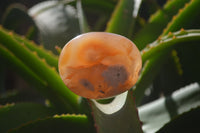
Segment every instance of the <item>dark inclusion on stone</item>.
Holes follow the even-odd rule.
[[[102,90],[99,90],[100,93],[104,94],[106,93]]]
[[[107,81],[107,84],[113,87],[119,87],[117,86],[121,83],[124,83],[128,78],[128,74],[124,66],[120,65],[115,65],[117,66],[111,66],[106,69],[102,74],[102,75],[104,79],[106,83]]]
[[[85,79],[81,79],[80,81],[79,79],[80,84],[84,86],[86,88],[92,91],[94,91],[94,87],[89,81]]]

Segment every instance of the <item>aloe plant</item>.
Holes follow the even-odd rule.
[[[156,132],[160,133],[171,132],[199,132],[200,130],[198,123],[200,111],[200,98],[199,71],[200,63],[198,63],[200,38],[200,0],[170,0],[166,1],[152,0],[153,1],[143,0],[140,1],[134,0],[61,0],[59,1],[47,1],[36,4],[28,5],[22,2],[17,4],[7,3],[2,4],[4,10],[1,14],[0,39],[0,57],[1,61],[0,70],[0,132],[14,132],[18,133],[27,132],[72,132],[77,133],[81,132],[92,133],[129,133],[137,132],[152,133]],[[58,60],[61,48],[72,38],[85,32],[102,31],[118,34],[126,37],[134,42],[140,51],[143,65],[138,81],[130,90],[111,98],[98,100],[84,98],[73,93],[64,83],[59,75],[58,68]]]

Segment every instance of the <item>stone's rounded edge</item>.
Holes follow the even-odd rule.
[[[139,72],[142,67],[142,61],[141,57],[140,52],[136,46],[132,41],[125,37],[124,36],[112,33],[104,32],[88,32],[90,33],[85,33],[77,36],[69,41],[63,48],[60,54],[58,65],[59,65],[59,73],[62,79],[68,88],[73,92],[83,97],[91,99],[102,99],[112,97],[122,93],[130,89],[136,82],[139,77]],[[133,68],[126,64],[125,69],[121,69],[123,70],[122,77],[118,79],[113,78],[111,82],[109,80],[113,74],[112,72],[115,70],[110,70],[111,73],[109,77],[108,71],[108,69],[104,70],[101,75],[103,78],[107,78],[102,81],[102,82],[106,82],[106,84],[113,86],[112,88],[107,86],[105,87],[106,86],[101,87],[104,89],[96,89],[96,83],[90,81],[90,80],[82,78],[81,76],[78,84],[82,85],[83,87],[78,86],[80,85],[72,85],[81,90],[77,91],[79,92],[76,91],[65,82],[66,78],[66,75],[70,75],[68,73],[66,74],[63,73],[69,72],[67,69],[66,65],[62,66],[60,64],[63,57],[67,53],[65,53],[67,48],[75,42],[79,42],[84,41],[85,37],[88,38],[91,34],[94,38],[89,37],[89,41],[93,39],[95,39],[95,37],[105,37],[103,40],[109,39],[111,37],[117,38],[118,37],[123,39],[124,43],[128,43],[132,45],[133,45],[131,54],[136,56],[138,57],[134,57],[128,60],[137,60],[139,63],[136,64],[135,68],[133,67],[136,70],[132,70],[126,69],[128,67]],[[127,82],[133,82],[128,84],[128,87],[122,84],[127,81],[126,80],[131,78],[126,76],[132,75],[131,79],[133,80]],[[107,68],[112,68],[116,69],[116,67],[114,67],[120,64],[114,62],[115,65],[112,66],[107,66]],[[95,77],[95,73],[91,72],[90,74]],[[87,95],[86,92],[82,93],[80,92],[83,91],[89,91]],[[79,71],[77,68],[77,73],[79,73]],[[116,86],[118,86],[121,85],[121,88]],[[99,93],[95,95],[94,96],[95,93]],[[115,82],[117,83],[115,85],[114,81]],[[125,74],[124,72],[125,70],[126,72]],[[125,46],[125,44],[122,45]],[[78,50],[74,51],[77,52],[77,51]],[[78,45],[80,44],[75,44]],[[122,63],[123,65],[123,60]],[[72,79],[68,80],[69,81]]]

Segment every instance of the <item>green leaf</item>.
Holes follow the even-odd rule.
[[[173,33],[170,32],[169,34],[162,38],[160,38],[156,41],[147,46],[146,48],[141,51],[142,55],[142,58],[143,62],[147,61],[149,59],[153,56],[157,56],[155,55],[160,51],[164,52],[168,52],[170,50],[176,45],[184,44],[188,44],[192,42],[195,42],[197,45],[200,40],[200,31],[198,30],[183,30],[183,29],[177,32]]]
[[[1,44],[0,45],[0,55],[3,60],[1,61],[6,62],[4,63],[10,66],[10,68],[11,68],[20,73],[22,77],[28,81],[29,81],[29,83],[33,84],[37,87],[41,86],[45,87],[47,86],[45,82],[39,77],[31,70],[20,60],[11,52]]]
[[[166,60],[167,57],[169,57],[165,55],[161,52],[156,54],[158,55],[157,56],[152,58],[145,62],[141,72],[141,74],[135,86],[132,88],[134,92],[133,91],[133,95],[136,99],[135,98],[136,102],[137,105],[141,104],[141,102],[144,96],[145,91],[152,83],[154,79],[160,70],[162,66]]]
[[[187,29],[200,28],[199,21],[200,23],[199,19],[197,19],[200,14],[198,10],[199,10],[199,1],[191,1],[187,4],[186,4],[184,8],[179,10],[178,14],[175,16],[174,16],[172,20],[168,25],[165,30],[164,30],[162,35],[166,35],[169,31],[170,32],[176,31],[182,28]],[[154,82],[154,88],[161,88],[164,90],[164,94],[172,92],[173,90],[178,88],[181,86],[183,86],[188,77],[185,77],[185,79],[183,79],[183,76],[181,77],[177,74],[175,69],[179,69],[174,65],[172,65],[173,59],[172,57],[170,62],[169,60],[168,63],[168,64],[164,66],[160,74],[157,79],[156,78],[157,83]],[[178,48],[177,47],[178,54],[180,58],[182,60],[186,59],[192,55],[188,53],[187,57],[179,55],[180,52],[185,53],[184,56],[187,53],[186,50],[182,51],[180,50],[183,50],[182,47]],[[190,46],[191,46],[195,49],[195,48],[199,50],[198,46],[193,45],[193,47],[191,44],[193,42],[190,42]],[[199,75],[194,78],[194,74],[191,78],[192,79],[193,77],[193,81],[196,79],[195,81],[199,80],[198,79]],[[189,69],[191,69],[191,67],[188,67],[188,69],[184,69],[183,72],[184,73]],[[194,63],[191,63],[190,66],[196,66],[196,63],[195,65],[191,65]],[[198,58],[198,56],[196,54],[194,58]],[[194,51],[191,51],[191,53],[194,53]],[[196,71],[195,71],[195,73],[199,73]],[[185,67],[185,64],[182,66]],[[192,48],[190,47],[188,47],[188,48]],[[171,70],[168,69],[171,68]],[[170,89],[170,90],[168,89],[169,87]],[[174,73],[173,71],[174,68]],[[189,83],[191,82],[190,80]]]
[[[119,4],[116,6],[111,18],[110,19],[107,25],[106,32],[109,32],[119,34],[127,37],[131,37],[131,33],[133,29],[133,26],[135,21],[133,16],[134,6],[134,1],[132,0],[121,0],[117,3]]]
[[[50,133],[54,133],[59,132],[57,133],[65,132],[69,132],[78,133],[82,132],[86,133],[90,133],[94,132],[86,116],[84,115],[74,115],[66,114],[68,115],[62,114],[64,115],[55,115],[55,116],[30,122],[15,129],[10,132],[11,133],[28,133],[26,132],[33,133],[42,133],[46,132]]]
[[[80,30],[78,18],[77,10],[72,6],[68,4],[70,1],[65,1],[64,3],[61,1],[46,1],[36,5],[29,9],[29,13],[33,18],[40,32],[42,42],[43,42],[45,47],[52,50],[55,50],[55,46],[57,45],[61,47],[62,47],[71,39],[77,35],[80,34]]]
[[[85,15],[83,11],[81,0],[77,0],[77,5],[76,3],[78,17],[80,30],[81,33],[85,33],[89,31],[89,27],[86,20]]]
[[[182,46],[182,45],[191,46],[188,44],[193,43],[198,46],[200,39],[200,37],[199,30],[182,30],[180,31],[175,33],[171,33],[168,35],[162,38],[161,38],[147,46],[146,48],[141,51],[144,67],[143,67],[141,75],[136,85],[133,89],[134,89],[134,93],[133,93],[136,98],[136,103],[139,104],[144,95],[145,90],[147,89],[152,82],[156,75],[159,71],[161,68],[161,67],[166,60],[168,56],[167,56],[171,51],[172,49],[176,47],[178,48]]]
[[[165,27],[166,27],[168,23],[172,18],[179,10],[180,9],[190,0],[169,0],[171,1],[166,1],[168,2],[164,5],[163,9],[158,10],[158,11],[151,16],[148,22],[136,35],[133,40],[137,46],[140,50],[142,49],[148,44],[152,42],[159,37],[159,36],[162,32]]]
[[[104,12],[108,13],[112,11],[113,11],[114,7],[115,7],[116,1],[110,0],[99,0],[101,1],[97,0],[82,0],[83,7],[88,10],[95,12],[98,10],[98,11],[102,12],[106,13]]]
[[[199,22],[200,22],[198,18],[200,15],[200,8],[199,10],[200,1],[198,0],[192,0],[187,4],[186,4],[184,8],[178,11],[180,12],[175,16],[173,18],[171,22],[169,23],[168,24],[164,31],[163,30],[162,36],[165,35],[166,35],[170,32],[174,32],[182,28],[187,29],[189,29],[200,28],[200,26]]]
[[[200,106],[200,89],[199,84],[195,83],[180,89],[176,91],[171,95],[165,98],[161,98],[157,100],[142,106],[138,108],[140,118],[143,123],[143,129],[146,133],[158,131],[163,125],[167,123],[174,118],[185,112],[190,110],[192,108],[196,108],[194,107]]]
[[[51,95],[51,100],[54,97],[58,98],[62,104],[56,104],[56,106],[62,110],[66,110],[66,109],[70,112],[76,111],[79,110],[78,100],[78,96],[71,92],[65,85],[58,74],[56,70],[49,66],[45,61],[45,60],[40,59],[37,54],[29,50],[25,45],[21,45],[18,41],[16,41],[12,35],[12,34],[7,33],[3,28],[0,28],[0,43],[1,43],[18,58],[32,71],[42,80],[46,83],[49,88],[45,90],[47,94]]]
[[[157,132],[158,133],[167,133],[165,132],[172,133],[187,133],[191,132],[192,133],[199,132],[200,130],[199,124],[198,121],[200,120],[198,116],[199,116],[200,112],[200,106],[198,106],[198,107],[191,110],[187,112],[186,112],[172,120],[172,121],[168,123]]]
[[[180,64],[180,60],[178,56],[176,51],[174,50],[173,50],[168,54],[167,58],[161,68],[161,69],[156,77],[153,82],[153,86],[152,91],[156,91],[156,95],[158,98],[160,94],[167,95],[171,94],[172,92],[178,89],[183,86],[187,85],[189,83],[185,83],[183,78],[183,74],[182,65]],[[183,47],[178,47],[178,49],[181,49]]]
[[[115,98],[111,103],[107,104],[101,104],[95,101],[91,101],[91,105],[93,112],[94,118],[97,128],[97,132],[100,133],[123,133],[121,132],[128,133],[141,133],[143,132],[141,128],[140,122],[138,117],[137,110],[134,99],[132,96],[132,92],[130,91],[131,92],[126,92],[115,97]]]
[[[179,28],[190,29],[195,29],[200,28],[200,22],[198,18],[200,14],[199,7],[200,1],[197,1],[193,0],[195,1],[190,1],[189,3],[185,5],[185,7],[179,11],[179,12],[168,25],[165,30],[164,30],[162,35],[166,35],[168,32],[172,32],[181,29]],[[193,58],[199,58],[200,56],[198,50],[199,52],[200,48],[196,44],[191,42],[189,47],[183,45],[182,47],[176,49],[178,54],[178,56],[180,59],[180,63],[182,64],[183,72],[183,77],[185,82],[190,83],[195,81],[199,81],[199,77],[198,72],[199,74],[198,67],[199,69],[198,63],[193,63]]]
[[[20,125],[28,122],[34,120],[44,118],[48,116],[50,116],[56,113],[55,111],[50,108],[44,106],[39,104],[31,103],[19,103],[17,104],[9,104],[4,106],[0,106],[0,124],[1,126],[0,131],[1,133],[6,132],[11,129],[20,126]]]
[[[36,92],[34,90],[30,89],[15,89],[15,90],[4,92],[6,93],[1,93],[0,96],[0,105],[4,105],[8,103],[12,103],[27,102],[44,102],[44,98]]]
[[[151,15],[155,13],[157,10],[157,13],[160,9],[161,11],[162,6],[166,3],[166,0],[163,0],[162,3],[160,1],[154,0],[148,1],[150,0],[142,0],[140,9],[139,11],[140,13],[138,14],[140,18],[141,18],[146,21],[147,20],[151,17]]]
[[[62,110],[63,113],[63,109],[66,113],[66,109],[68,112],[69,110],[65,108],[68,107],[64,104],[70,104],[65,102],[68,102],[65,100],[63,100],[63,97],[50,89],[45,81],[44,81],[36,74],[29,68],[20,60],[12,53],[7,49],[4,46],[0,45],[0,55],[5,63],[15,71],[19,73],[26,81],[35,87],[34,89],[36,89],[44,96],[50,100],[57,109],[58,110]],[[1,102],[6,102],[4,98],[4,100]],[[22,97],[25,98],[25,96]],[[10,100],[13,98],[9,99]],[[8,100],[7,102],[9,102]],[[33,94],[32,95],[33,97]],[[14,97],[15,99],[15,96]]]
[[[57,96],[55,92],[52,92],[52,90],[48,88],[48,86],[46,82],[44,81],[36,74],[29,68],[20,60],[12,53],[10,51],[0,44],[0,56],[3,60],[1,61],[3,61],[16,72],[17,72],[29,83],[35,87],[35,89],[36,89],[47,98],[50,99],[53,104],[56,105],[57,109],[62,107],[59,106],[65,106],[63,103],[63,105],[60,103],[65,102],[59,97],[61,96]],[[1,102],[5,102],[4,100]],[[9,99],[10,100],[13,98]],[[24,96],[23,97],[24,99]]]
[[[34,43],[34,42],[20,36],[14,33],[12,33],[14,38],[18,41],[23,44],[30,50],[33,52],[35,52],[40,58],[45,59],[47,63],[51,66],[56,68],[57,71],[58,69],[58,56],[55,55],[51,52],[53,51],[49,51],[45,49],[44,49],[43,45],[38,45]]]
[[[91,30],[94,31],[100,31],[105,30],[105,27],[108,20],[109,20],[113,10],[114,10],[115,4],[116,6],[117,1],[109,0],[81,0],[83,9],[87,18],[88,25],[89,25]]]

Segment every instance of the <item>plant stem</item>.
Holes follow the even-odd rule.
[[[93,101],[91,103],[92,108],[95,122],[96,122],[97,130],[98,133],[123,133],[121,132],[128,133],[143,133],[143,131],[142,131],[139,119],[135,101],[132,95],[132,91],[130,91],[125,93],[124,93],[116,97],[115,98],[111,103],[103,105]],[[120,110],[115,110],[117,108]],[[113,110],[113,112],[109,111],[112,110]],[[104,107],[105,105],[105,109]]]

